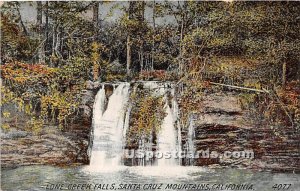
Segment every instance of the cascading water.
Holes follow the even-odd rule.
[[[174,122],[177,129],[177,151],[182,151],[182,143],[181,128],[179,120],[179,110],[178,105],[175,98],[174,100],[173,98],[173,105],[174,119],[175,121]],[[181,159],[179,159],[178,162],[179,165],[181,165]]]
[[[106,101],[105,93],[105,89],[103,84],[101,88],[98,92],[95,98],[95,103],[93,107],[93,124],[97,123],[101,118],[104,111],[105,99]]]
[[[125,117],[126,107],[128,99],[129,93],[129,83],[120,83],[108,100],[107,109],[103,112],[105,96],[105,91],[103,87],[97,94],[94,106],[93,127],[94,131],[93,135],[94,135],[93,143],[91,153],[91,158],[90,165],[94,167],[119,166],[120,162],[122,153],[122,139],[123,135],[122,134],[125,123]]]
[[[190,118],[189,121],[190,121],[189,126],[187,137],[187,147],[186,149],[188,158],[187,156],[187,162],[189,165],[193,165],[193,158],[188,156],[191,156],[189,155],[193,156],[194,151],[195,153],[194,142],[195,131],[194,128],[194,122],[193,118]]]
[[[111,166],[109,167],[118,166],[121,164],[121,157],[123,153],[123,149],[126,144],[125,140],[128,129],[130,129],[129,125],[132,103],[129,103],[129,83],[121,83],[113,90],[112,94],[106,102],[106,95],[104,85],[98,92],[95,99],[93,121],[93,143],[91,149],[91,155],[90,166],[93,168]],[[166,115],[163,121],[159,132],[157,132],[157,151],[164,154],[171,151],[171,157],[167,157],[157,158],[157,167],[163,167],[180,165],[180,160],[173,157],[174,151],[181,151],[181,130],[177,120],[178,120],[178,106],[174,94],[174,90],[171,84],[167,83],[147,82],[143,83],[143,87],[152,91],[154,96],[165,96],[165,107]],[[139,149],[146,151],[152,151],[153,146],[149,146],[153,144],[153,137],[145,137],[139,143]],[[137,165],[146,166],[151,166],[155,160],[150,159],[145,161],[143,159],[138,161]],[[170,98],[169,93],[171,93],[172,100],[169,103],[168,99]],[[106,110],[104,109],[107,102]]]
[[[164,154],[168,152],[173,152],[177,150],[176,137],[176,133],[174,125],[174,119],[173,112],[167,102],[165,106],[166,110],[166,116],[163,121],[160,132],[158,136],[158,150],[159,152]],[[169,166],[173,166],[178,165],[178,164],[177,160],[173,157],[167,158],[164,156],[162,158],[158,158],[158,166],[160,167]]]

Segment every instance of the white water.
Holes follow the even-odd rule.
[[[104,86],[103,84],[102,87],[98,92],[95,98],[95,103],[93,107],[93,122],[94,124],[98,122],[101,118],[104,111],[105,99],[106,99],[105,95],[105,91]]]
[[[113,167],[119,166],[121,158],[122,152],[122,146],[123,130],[125,123],[125,118],[126,106],[128,101],[129,89],[129,83],[121,83],[113,92],[113,93],[109,98],[107,108],[103,113],[104,102],[105,98],[105,91],[103,87],[97,94],[94,106],[93,127],[94,131],[94,135],[93,144],[91,152],[91,156],[90,167],[94,168]]]
[[[123,153],[123,148],[126,143],[125,141],[126,133],[129,127],[130,114],[132,105],[128,103],[129,97],[129,83],[122,83],[114,88],[113,94],[109,97],[106,109],[104,112],[106,97],[104,87],[98,92],[95,99],[93,121],[93,145],[91,149],[91,157],[90,166],[91,170],[115,169],[120,167],[121,163],[121,157]],[[170,87],[170,85],[159,84],[155,82],[148,82],[144,84],[144,88],[148,88],[153,90],[154,95],[165,95],[165,107],[166,115],[163,121],[159,132],[157,136],[157,150],[161,153],[172,152],[181,150],[181,130],[176,120],[178,119],[178,106],[174,97],[174,88],[171,92],[173,97],[172,102],[172,108],[169,106],[167,93]],[[157,158],[157,167],[170,167],[180,165],[180,160],[173,157]],[[139,144],[139,148],[147,151],[151,151],[152,138],[150,136],[146,143],[144,139]],[[151,166],[153,161],[148,161],[140,160],[138,165],[145,166]]]
[[[170,86],[172,85],[168,83],[164,83],[156,81],[145,81],[144,83],[143,81],[143,86],[145,89],[149,89],[153,91],[152,94],[152,95],[157,96],[164,95],[166,93],[166,89],[169,85]]]
[[[194,127],[194,121],[191,117],[190,120],[187,138],[187,153],[193,153],[195,152],[194,143],[195,132]],[[188,157],[188,162],[192,167],[193,163],[193,158],[191,157],[189,159]]]
[[[181,140],[182,142],[181,131],[181,126],[179,120],[179,107],[175,97],[175,89],[172,89],[172,95],[173,97],[172,101],[172,105],[174,120],[175,127],[177,128],[177,151],[182,151],[182,144]],[[180,165],[181,165],[181,161],[179,158],[178,163]]]
[[[158,150],[159,152],[164,154],[167,152],[173,152],[177,150],[176,137],[176,133],[174,125],[174,118],[173,113],[171,109],[167,103],[166,102],[165,109],[166,107],[166,112],[167,114],[163,121],[158,138]],[[173,166],[178,165],[178,160],[173,157],[165,158],[167,157],[162,157],[157,160],[158,162],[158,166],[160,167]]]

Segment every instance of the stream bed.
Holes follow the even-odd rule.
[[[40,165],[41,166],[25,166],[12,169],[2,169],[1,176],[1,187],[2,191],[8,191],[29,190],[33,191],[52,190],[253,190],[262,191],[281,190],[298,191],[300,187],[300,174],[286,173],[278,173],[264,172],[242,169],[212,169],[192,166],[188,167],[178,166],[180,167],[171,167],[162,169],[154,166],[150,167],[135,166],[131,167],[122,166],[113,168],[104,168],[100,171],[96,171],[89,166],[71,167],[66,168]],[[278,189],[282,186],[287,183],[288,189]]]

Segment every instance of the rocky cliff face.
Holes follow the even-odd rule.
[[[88,158],[86,154],[87,146],[88,144],[87,137],[81,133],[75,131],[71,132],[61,132],[57,127],[49,126],[45,127],[39,135],[35,135],[29,132],[23,130],[17,129],[12,129],[8,131],[2,132],[1,137],[1,167],[11,167],[27,165],[39,164],[62,165],[84,164],[88,163]]]
[[[194,126],[195,135],[193,140],[196,151],[215,151],[221,154],[227,151],[253,151],[254,159],[244,158],[218,158],[200,158],[193,161],[194,165],[202,166],[221,167],[236,167],[241,168],[264,169],[279,171],[300,171],[300,134],[291,128],[285,127],[275,130],[265,125],[261,124],[253,118],[249,117],[248,111],[243,109],[239,101],[238,95],[231,92],[211,93],[204,94],[202,109],[195,115]],[[2,146],[1,151],[2,156],[1,159],[2,167],[12,167],[20,165],[43,164],[68,165],[76,164],[87,164],[89,161],[87,154],[91,126],[93,107],[95,96],[101,85],[100,83],[87,82],[86,90],[82,92],[81,119],[76,124],[72,124],[66,129],[63,132],[56,127],[45,127],[39,136],[25,131],[21,127],[22,120],[12,130],[6,131],[2,131],[1,138],[1,142]],[[182,130],[183,146],[187,141],[187,130]],[[107,92],[109,95],[113,86],[106,84]]]
[[[274,130],[267,126],[264,126],[247,115],[247,111],[242,109],[237,96],[231,93],[223,93],[221,94],[212,94],[204,96],[203,109],[199,112],[195,122],[195,136],[194,141],[196,150],[204,150],[215,151],[222,154],[226,151],[253,151],[254,157],[253,159],[230,157],[232,158],[200,158],[195,161],[195,165],[209,165],[217,167],[235,167],[259,169],[265,169],[277,171],[300,171],[300,134],[292,128],[284,127]]]
[[[80,113],[77,120],[73,123],[68,125],[64,130],[60,130],[57,126],[49,125],[45,125],[42,130],[42,131],[36,134],[26,130],[26,122],[30,119],[22,112],[17,111],[13,105],[5,106],[5,110],[11,112],[11,118],[5,119],[6,123],[10,124],[10,128],[1,132],[1,168],[38,164],[63,165],[88,164],[89,162],[88,151],[87,153],[90,137],[90,133],[94,100],[97,92],[100,87],[100,83],[87,82],[86,89],[82,93],[82,102],[80,108]]]
[[[29,120],[23,112],[19,112],[12,106],[6,106],[5,110],[9,110],[11,114],[10,118],[3,119],[2,122],[10,124],[10,129],[2,129],[1,134],[1,168],[39,164],[62,165],[87,164],[88,160],[87,152],[88,146],[90,127],[90,122],[83,118],[79,120],[62,130],[60,130],[57,126],[49,125],[44,125],[40,132],[36,133],[26,129],[26,122]]]

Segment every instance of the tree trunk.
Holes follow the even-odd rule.
[[[184,1],[183,10],[184,11],[181,18],[181,22],[180,35],[180,59],[179,74],[182,75],[183,75],[184,71],[183,72],[184,68],[184,51],[185,47],[183,42],[184,36],[185,25],[186,13],[186,9],[187,3],[188,2]]]
[[[52,44],[51,59],[51,67],[56,67],[57,65],[57,57],[55,49],[56,48],[57,40],[57,25],[55,20],[53,21],[52,34]]]
[[[141,4],[141,16],[143,22],[145,19],[145,1],[142,1]]]
[[[40,35],[42,31],[41,28],[42,30],[42,3],[41,1],[37,1],[37,24],[36,22],[37,26],[37,30],[39,34]]]
[[[127,49],[127,68],[126,66],[127,70],[127,76],[130,76],[131,74],[131,69],[130,71],[131,63],[131,42],[130,35],[128,35],[127,38],[127,45],[126,43]]]
[[[21,16],[20,9],[20,4],[21,3],[17,2],[18,8],[17,6],[17,11],[20,23],[24,33],[25,33],[26,36],[29,36],[29,34],[25,26]]]
[[[62,26],[60,29],[60,50],[59,50],[61,54],[62,58],[64,55],[64,29]]]
[[[97,26],[99,19],[99,2],[95,2],[94,6],[93,7],[93,21]]]
[[[98,28],[99,24],[99,2],[94,2],[93,7],[93,14],[94,32],[94,43],[97,44],[97,41],[99,33],[98,34],[99,30]],[[93,77],[94,81],[97,81],[100,75],[100,73],[99,58],[93,58]],[[98,54],[98,49],[97,49],[92,53]]]
[[[95,2],[93,6],[93,21],[95,29],[94,41],[95,40],[96,40],[98,35],[99,19],[99,2]]]
[[[152,18],[153,26],[153,32],[152,41],[151,56],[151,70],[155,69],[154,68],[153,66],[154,64],[154,59],[155,43],[156,28],[155,19],[156,9],[155,9],[156,4],[155,0],[153,0]]]
[[[55,51],[56,55],[60,57],[61,59],[61,54],[59,50],[60,50],[61,42],[61,28],[59,25],[56,29],[56,36]]]
[[[141,55],[140,60],[140,71],[143,71],[144,59],[144,40],[143,35],[141,32],[139,39],[140,37],[140,57]],[[145,18],[145,16],[144,18],[145,12],[145,3],[143,0],[141,3],[141,20],[139,21],[141,24],[142,26]]]
[[[181,22],[180,37],[180,59],[179,63],[180,61],[179,66],[179,75],[182,75],[183,73],[183,48],[184,50],[183,46],[184,48],[183,43],[183,35],[184,31],[183,33],[184,29],[184,19],[183,17]]]
[[[131,69],[130,71],[131,63],[131,39],[130,35],[131,35],[130,29],[128,29],[127,40],[126,46],[127,52],[127,61],[126,65],[127,73],[128,78],[131,74]],[[128,15],[129,19],[132,19],[133,18],[134,8],[134,4],[137,2],[131,1],[129,3]]]
[[[39,38],[39,43],[43,43],[42,42],[42,36],[43,38],[42,29],[42,3],[41,1],[37,1],[37,24],[36,22],[37,27],[37,31]],[[40,47],[38,51],[38,61],[39,63],[43,63],[45,62],[44,49],[44,45],[42,45],[40,44]]]
[[[48,11],[49,3],[47,0],[45,3],[45,35],[46,39],[44,49],[45,51],[45,55],[49,55],[49,51],[48,53],[49,49],[49,18]]]
[[[286,78],[287,68],[287,64],[285,60],[282,65],[282,86],[285,90],[286,82]]]
[[[143,43],[140,47],[140,71],[142,72],[143,71],[144,59],[143,45]]]

